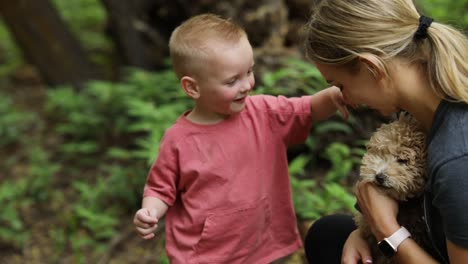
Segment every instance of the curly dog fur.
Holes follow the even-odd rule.
[[[362,159],[359,182],[371,182],[379,186],[381,191],[399,201],[398,223],[407,228],[416,242],[425,249],[430,252],[431,245],[425,227],[425,223],[423,219],[423,203],[422,196],[426,181],[425,167],[426,155],[426,141],[425,134],[415,119],[408,114],[401,114],[398,120],[381,126],[372,136],[366,146],[367,150]],[[393,263],[391,259],[386,258],[378,249],[377,242],[364,218],[358,211],[355,216],[355,221],[363,236],[367,241],[371,249],[374,264]]]

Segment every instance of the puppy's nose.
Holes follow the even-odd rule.
[[[383,184],[385,181],[386,176],[382,173],[378,173],[375,177],[376,180],[378,184]]]

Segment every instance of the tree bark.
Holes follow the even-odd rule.
[[[69,31],[53,5],[47,0],[16,0],[12,1],[4,0],[0,0],[0,13],[3,17],[5,22],[17,44],[21,49],[26,60],[35,66],[49,85],[72,84],[76,87],[80,87],[84,81],[95,78],[97,74],[92,65],[88,60],[85,52],[79,43]]]
[[[152,27],[145,20],[146,14],[140,14],[140,6],[146,2],[138,1],[106,0],[101,0],[107,11],[109,17],[111,34],[121,54],[118,54],[126,65],[147,69],[154,69],[163,64],[164,57],[167,53],[167,41],[165,37],[161,35],[157,29]]]

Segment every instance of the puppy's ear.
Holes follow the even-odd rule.
[[[376,79],[378,81],[380,81],[388,76],[388,72],[386,67],[382,59],[375,55],[369,53],[365,53],[365,54],[360,55],[359,60],[361,63],[363,65],[369,70]]]
[[[180,84],[182,88],[187,95],[193,99],[198,99],[200,95],[200,93],[197,81],[193,78],[189,76],[183,76],[180,80]]]

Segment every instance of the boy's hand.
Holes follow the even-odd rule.
[[[155,235],[154,233],[158,226],[157,225],[158,221],[157,214],[157,210],[155,209],[141,208],[141,209],[137,211],[134,217],[134,221],[133,221],[136,228],[136,230],[140,237],[144,239],[152,239]]]
[[[344,120],[345,119],[346,120],[349,116],[349,112],[347,108],[347,104],[342,92],[341,92],[340,88],[336,87],[337,86],[333,86],[327,89],[330,89],[330,96],[333,103],[336,107],[341,113]]]

